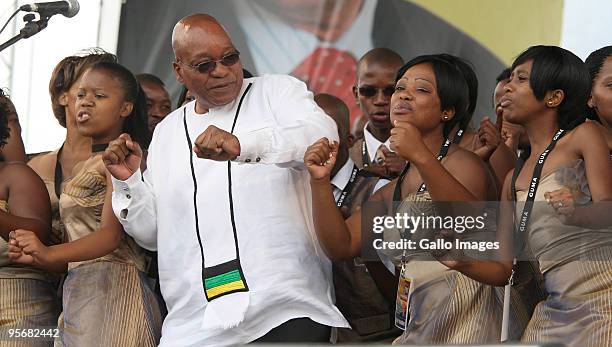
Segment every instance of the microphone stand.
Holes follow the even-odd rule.
[[[0,52],[9,47],[20,40],[28,38],[36,34],[46,28],[49,20],[50,16],[45,16],[41,15],[39,20],[35,21],[35,15],[30,13],[30,14],[25,15],[23,19],[26,23],[24,27],[20,30],[19,34],[10,39],[1,45],[0,46]]]

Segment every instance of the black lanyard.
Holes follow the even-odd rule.
[[[407,173],[410,166],[406,164],[406,166],[399,177],[394,189],[393,202],[397,202],[401,201],[401,185],[403,181],[405,176]],[[438,155],[436,160],[441,161],[447,154],[449,149],[452,142],[447,137],[441,147]],[[423,182],[418,190],[418,193],[422,193],[426,190],[426,186],[424,182]]]
[[[200,249],[203,272],[205,269],[205,263],[203,246],[200,234],[197,199],[198,185],[193,160],[194,155],[192,142],[188,130],[186,111],[186,107],[183,107],[183,118],[184,130],[189,152],[190,167],[194,190],[193,195],[195,226],[195,230]],[[236,259],[240,258],[234,214],[232,189],[231,182],[231,160],[228,160],[228,187],[230,210],[230,216],[235,245]],[[252,83],[249,83],[239,101],[230,133],[233,133],[240,110],[244,99],[251,87]]]
[[[346,202],[346,198],[350,192],[351,192],[355,185],[355,184],[359,171],[358,167],[354,164],[353,167],[349,181],[344,188],[341,193],[336,203],[339,208],[343,207],[344,206]]]
[[[63,142],[62,145],[58,151],[57,156],[56,154],[56,159],[54,171],[54,190],[56,195],[59,201],[62,191],[61,187],[63,180],[63,173],[60,161],[60,157],[62,153],[64,144]]]
[[[366,140],[364,137],[362,144],[362,157],[363,167],[366,168],[370,165],[370,159],[366,144]]]
[[[463,134],[464,136],[465,130],[463,129],[459,129],[456,134],[453,140],[453,143],[459,145],[461,141]]]
[[[536,192],[539,185],[540,178],[545,161],[550,153],[556,145],[559,139],[563,137],[566,132],[564,129],[560,129],[555,134],[551,142],[545,150],[539,157],[533,171],[533,175],[530,184],[526,201],[519,221],[518,230],[524,232],[528,225],[534,203]],[[517,165],[514,171],[511,183],[511,190],[516,200],[516,190],[515,183],[525,161],[521,161],[520,165]]]

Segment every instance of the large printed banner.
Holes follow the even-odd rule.
[[[218,19],[230,34],[241,56],[244,67],[255,75],[267,73],[289,73],[304,81],[313,92],[325,92],[341,97],[350,108],[352,120],[360,114],[352,92],[356,75],[356,65],[362,54],[375,47],[385,47],[395,50],[406,60],[421,54],[438,53],[450,53],[466,59],[475,67],[479,80],[479,102],[475,115],[476,119],[492,114],[492,93],[497,75],[521,51],[533,43],[559,44],[563,11],[563,0],[530,1],[522,0],[509,2],[482,0],[272,0],[130,0],[123,6],[118,51],[120,61],[136,72],[151,72],[161,77],[167,84],[172,95],[178,95],[180,88],[172,72],[171,32],[174,24],[183,16],[199,12],[209,13]]]

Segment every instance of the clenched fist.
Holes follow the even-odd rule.
[[[406,160],[397,154],[384,147],[382,151],[385,157],[384,166],[387,173],[387,177],[394,178],[400,175],[406,165]]]
[[[133,173],[137,171],[140,166],[143,154],[142,150],[138,144],[131,139],[130,135],[124,133],[115,140],[111,141],[102,156],[103,161],[108,171],[117,179],[123,181],[127,180]]]
[[[232,134],[228,132],[211,125],[201,134],[196,138],[194,145],[194,151],[199,158],[215,160],[216,161],[225,161],[232,160],[239,156],[241,152],[241,148],[238,138]]]
[[[32,231],[19,229],[11,232],[9,241],[8,254],[9,258],[14,262],[30,265],[35,265],[42,266],[47,265],[52,262],[50,255],[49,248],[42,243]]]
[[[389,139],[391,149],[401,157],[407,160],[407,161],[416,163],[425,158],[431,157],[431,153],[427,148],[422,139],[420,131],[414,126],[408,122],[395,120],[394,126],[391,130],[391,135]]]
[[[334,167],[336,160],[339,146],[337,141],[330,143],[329,139],[325,138],[321,138],[313,144],[307,148],[304,157],[304,162],[311,176],[311,179],[316,180],[328,179]]]

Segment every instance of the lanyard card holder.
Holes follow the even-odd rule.
[[[396,299],[395,318],[395,326],[401,330],[405,330],[409,319],[409,296],[410,286],[413,279],[406,277],[405,269],[405,265],[402,260],[402,267],[400,273],[399,279]]]
[[[206,298],[210,301],[225,295],[238,292],[248,291],[248,287],[243,274],[239,259],[234,259],[227,262],[211,267],[203,267],[202,275]]]

